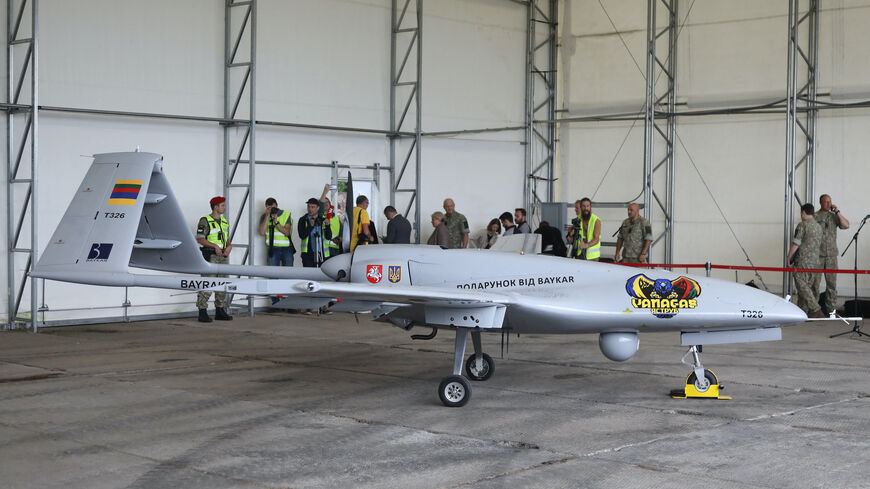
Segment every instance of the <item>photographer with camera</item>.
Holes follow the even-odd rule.
[[[205,260],[211,263],[222,264],[229,264],[228,258],[232,248],[229,238],[229,225],[227,220],[223,215],[226,211],[225,197],[217,196],[210,200],[211,213],[202,217],[199,221],[195,238],[200,245],[200,250]],[[196,304],[199,311],[198,321],[203,322],[213,322],[207,313],[208,301],[213,292],[207,291],[202,291],[197,294]],[[226,293],[220,292],[215,292],[215,320],[233,320],[226,310],[227,304]],[[207,274],[203,276],[227,277],[227,275],[217,275]]]
[[[259,234],[264,235],[268,251],[267,265],[272,266],[293,266],[294,260],[294,255],[296,251],[291,239],[292,233],[292,222],[291,212],[279,209],[276,199],[270,197],[265,200],[265,213],[260,217]]]
[[[585,197],[575,202],[575,210],[577,217],[572,220],[572,226],[566,238],[567,242],[573,244],[571,257],[577,259],[583,259],[593,261],[597,261],[600,256],[601,242],[600,244],[601,222],[597,215],[592,213],[591,199]]]
[[[301,240],[301,256],[304,267],[320,267],[323,262],[332,255],[329,244],[332,237],[332,230],[329,221],[322,215],[320,202],[315,197],[307,200],[307,214],[300,219],[297,226],[299,236]]]

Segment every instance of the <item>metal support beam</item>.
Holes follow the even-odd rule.
[[[647,21],[646,87],[644,156],[643,168],[644,174],[643,194],[644,198],[644,217],[651,222],[660,214],[665,223],[660,235],[655,236],[651,247],[664,240],[664,263],[673,262],[674,159],[676,84],[677,64],[678,0],[648,0]],[[659,29],[656,21],[659,8],[668,19],[667,24]],[[656,151],[657,139],[661,145],[662,150]],[[666,117],[659,117],[663,111]]]
[[[256,160],[255,154],[256,132],[256,51],[257,23],[257,0],[242,1],[238,0],[225,0],[224,98],[224,119],[234,121],[223,125],[223,193],[227,200],[227,218],[230,223],[230,237],[234,248],[244,252],[241,264],[257,264],[254,241],[257,234],[257,226],[255,214],[255,182]],[[247,161],[247,176],[238,171],[242,159]],[[253,299],[249,297],[248,306],[250,316],[254,314]]]
[[[789,11],[787,79],[787,120],[785,177],[783,267],[788,267],[787,256],[796,217],[800,215],[799,206],[814,201],[814,182],[816,147],[816,135],[818,112],[816,108],[819,16],[818,0],[805,0],[806,12],[801,12],[800,0],[789,0]],[[788,295],[791,290],[790,274],[783,273],[783,294]]]
[[[413,223],[416,237],[415,242],[420,243],[421,227],[421,190],[422,94],[422,22],[423,0],[415,0],[416,8],[416,20],[411,20],[413,13],[407,12],[412,0],[392,0],[391,27],[390,116],[390,202]],[[407,120],[410,107],[414,107],[413,124]],[[410,58],[416,69],[410,69],[407,64]],[[413,171],[406,171],[413,160]]]
[[[37,332],[38,292],[37,281],[27,278],[38,258],[38,223],[37,219],[38,187],[38,0],[7,0],[7,103],[21,108],[6,110],[7,132],[6,142],[7,222],[7,242],[8,328],[14,328],[22,326]],[[25,293],[29,288],[29,311],[21,306]],[[28,160],[30,165],[21,165]]]
[[[558,8],[556,0],[532,0],[527,3],[526,75],[525,110],[525,144],[524,167],[525,182],[523,196],[523,205],[531,217],[538,215],[540,202],[552,202],[554,198],[554,171],[557,124],[556,120],[557,58],[557,43]]]

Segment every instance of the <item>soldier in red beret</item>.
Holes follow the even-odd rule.
[[[201,247],[200,249],[206,261],[219,264],[229,264],[228,258],[232,248],[229,237],[229,225],[227,220],[223,215],[226,210],[225,198],[221,196],[216,196],[209,201],[212,210],[210,214],[202,217],[199,221],[197,229],[196,238]],[[227,313],[227,307],[226,294],[222,292],[215,292],[215,320],[232,320],[232,316]],[[208,291],[200,291],[197,296],[197,307],[199,311],[199,322],[212,322],[207,312],[208,302],[212,292]],[[228,277],[224,274],[214,275],[209,274],[204,276]]]

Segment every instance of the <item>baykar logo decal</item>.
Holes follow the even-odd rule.
[[[388,266],[388,279],[390,283],[397,283],[401,281],[402,274],[402,270],[401,266]]]
[[[93,243],[92,245],[86,261],[91,262],[103,262],[107,261],[110,255],[113,245],[112,243]]]
[[[368,265],[366,271],[366,277],[369,282],[375,284],[379,283],[383,277],[382,265]]]
[[[626,291],[632,298],[631,303],[634,308],[643,309],[649,309],[652,314],[660,318],[669,318],[675,316],[682,309],[694,309],[697,305],[696,297],[700,296],[701,290],[700,285],[695,280],[682,276],[674,280],[664,279],[651,279],[643,274],[638,274],[628,279],[626,286]]]

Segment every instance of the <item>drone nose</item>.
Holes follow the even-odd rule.
[[[771,319],[775,319],[778,323],[782,324],[801,323],[807,321],[807,316],[805,312],[793,303],[792,303],[783,299],[767,313]]]
[[[351,254],[342,254],[330,258],[323,263],[321,267],[321,271],[333,280],[340,281],[348,276],[351,263]]]

